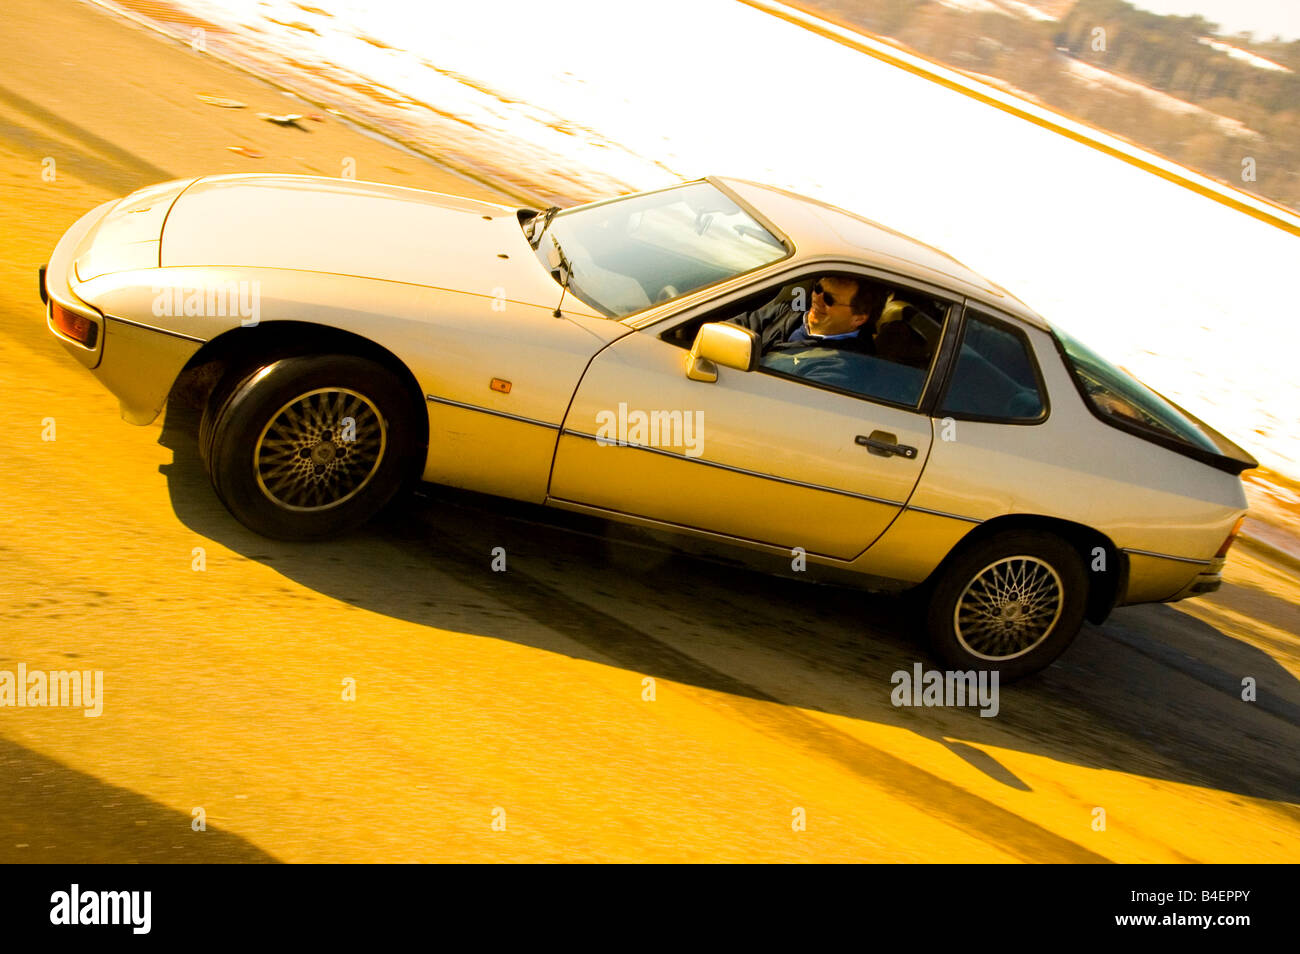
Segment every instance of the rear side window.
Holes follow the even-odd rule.
[[[939,409],[939,415],[982,420],[1022,423],[1041,420],[1046,407],[1036,366],[1024,336],[1008,326],[968,311],[961,345],[955,360],[946,393]]]
[[[1133,427],[1213,453],[1221,453],[1219,446],[1201,430],[1199,423],[1160,395],[1059,329],[1053,328],[1068,360],[1068,364],[1093,410],[1104,421],[1124,427]]]

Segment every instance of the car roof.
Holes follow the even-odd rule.
[[[739,178],[711,176],[706,180],[736,195],[764,217],[795,244],[795,260],[848,257],[869,266],[906,274],[950,288],[968,297],[1003,310],[1043,330],[1050,329],[1047,321],[1010,293],[942,251],[874,221],[816,199],[765,184]]]

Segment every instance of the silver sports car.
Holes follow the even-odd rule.
[[[321,539],[365,522],[409,480],[430,481],[635,524],[710,547],[737,548],[773,568],[839,571],[872,589],[918,589],[934,649],[957,668],[997,669],[1008,680],[1045,667],[1071,642],[1085,617],[1100,622],[1115,605],[1180,599],[1213,590],[1247,505],[1238,474],[1257,463],[1231,441],[1137,381],[950,256],[850,212],[754,182],[715,177],[562,210],[515,208],[387,185],[291,175],[236,175],[167,182],[99,206],[68,230],[40,275],[50,331],[119,398],[127,422],[152,422],[177,386],[205,385],[199,445],[216,493],[240,522],[269,537]]]

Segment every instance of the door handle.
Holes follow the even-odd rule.
[[[880,430],[875,430],[868,436],[858,435],[855,439],[856,444],[867,447],[870,453],[886,457],[896,455],[909,459],[916,459],[918,452],[915,447],[898,443],[896,435]]]

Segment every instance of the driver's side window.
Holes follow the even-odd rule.
[[[690,347],[701,324],[726,320],[749,328],[758,335],[762,351],[758,372],[790,378],[810,385],[909,408],[918,406],[939,345],[950,304],[913,289],[848,273],[829,272],[806,277],[764,291],[670,329],[662,338],[685,349]]]

